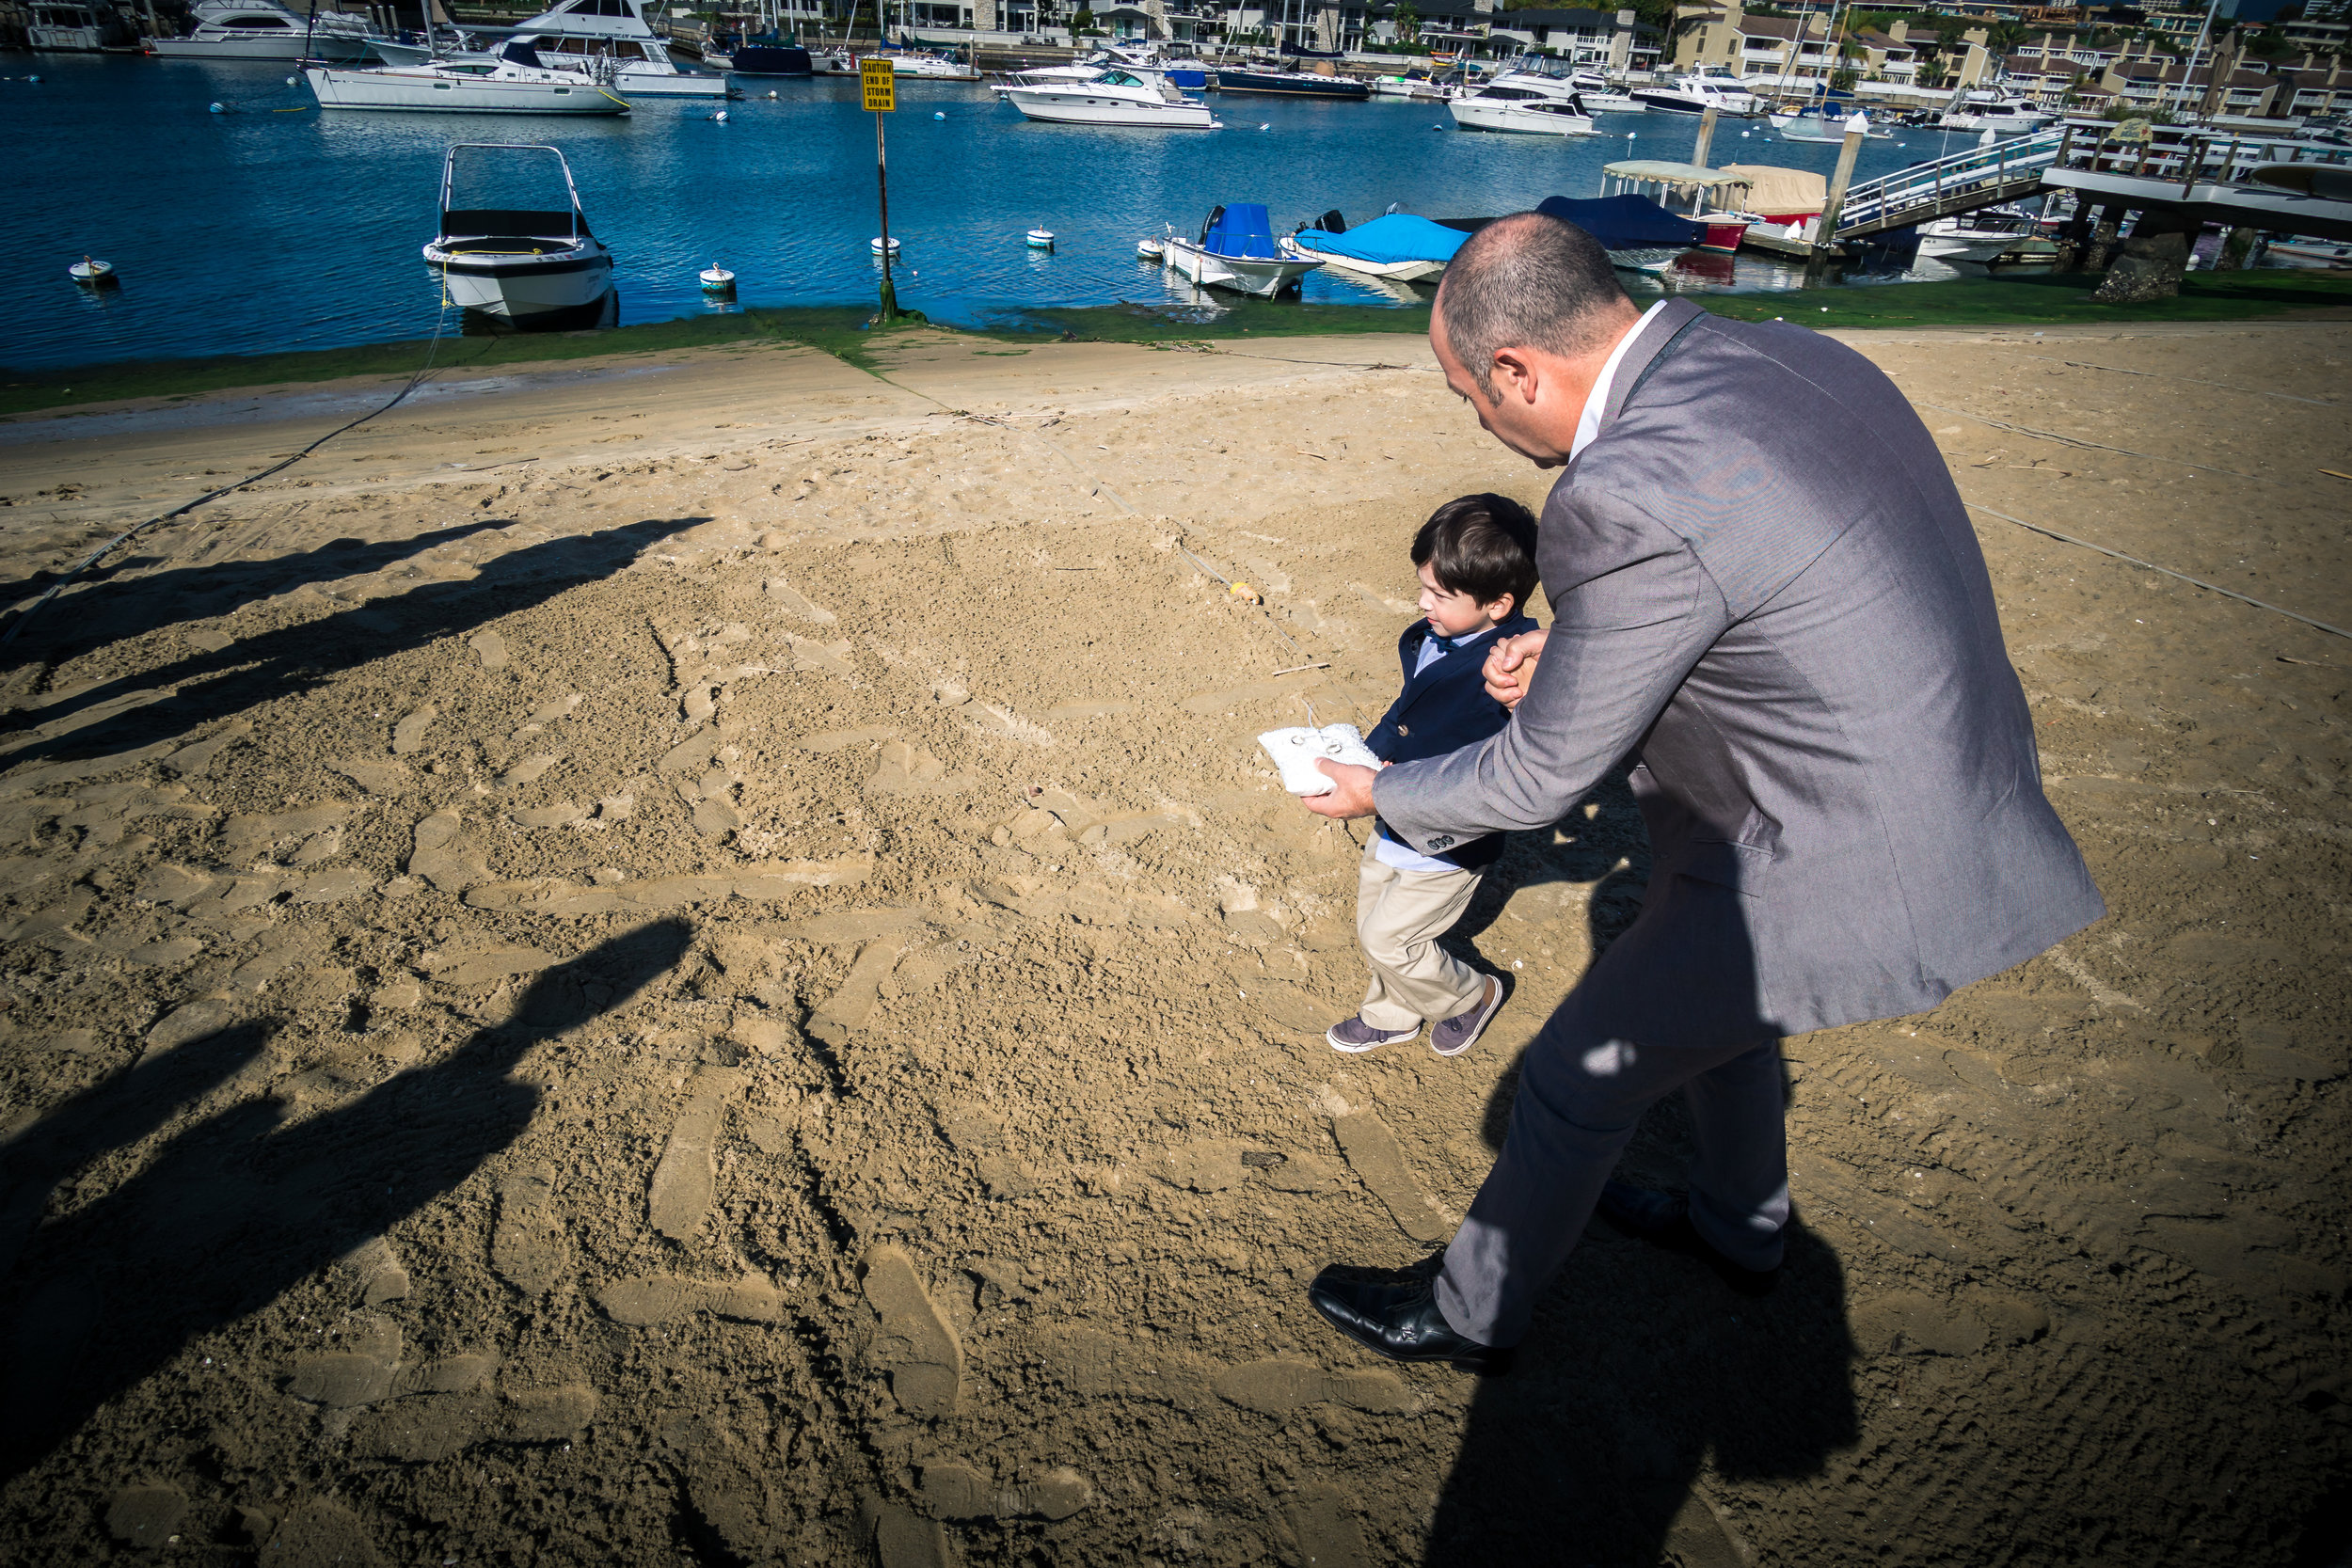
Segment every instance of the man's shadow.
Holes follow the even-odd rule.
[[[707,518],[649,519],[593,533],[544,541],[490,561],[472,582],[436,582],[315,620],[284,626],[231,644],[96,685],[63,701],[13,715],[20,736],[27,727],[46,727],[139,691],[172,689],[171,695],[82,727],[34,739],[0,755],[0,766],[130,749],[189,734],[209,722],[276,699],[307,691],[347,670],[462,633],[497,617],[533,608],[579,583],[612,575],[633,562],[649,543]]]
[[[57,662],[97,646],[170,625],[226,614],[248,602],[289,591],[302,583],[330,581],[373,572],[441,546],[507,525],[508,519],[485,517],[463,524],[373,543],[351,537],[333,539],[312,549],[262,561],[230,561],[139,574],[157,558],[123,550],[79,575],[76,588],[43,609],[9,654],[38,650],[42,657]],[[65,574],[61,568],[38,571],[0,591],[23,594],[24,607]],[[0,632],[6,631],[25,610],[21,606],[14,614],[0,615]]]
[[[12,1268],[0,1280],[0,1311],[8,1323],[6,1382],[0,1389],[0,1478],[20,1474],[201,1336],[260,1310],[289,1289],[449,1194],[523,1132],[539,1100],[536,1088],[507,1076],[533,1042],[628,1004],[677,964],[692,931],[675,918],[639,927],[537,976],[509,1024],[481,1029],[437,1062],[401,1072],[345,1104],[286,1123],[277,1103],[247,1091],[207,1115],[195,1107],[259,1057],[272,1029],[244,1024],[149,1059],[68,1101],[0,1149]],[[42,1221],[63,1182],[99,1179],[140,1139],[179,1116],[199,1116],[104,1196]]]
[[[1693,1486],[1704,1468],[1726,1481],[1809,1476],[1859,1436],[1842,1269],[1834,1252],[1797,1220],[1786,1231],[1786,1259],[1776,1291],[1761,1302],[1736,1296],[1699,1262],[1623,1239],[1596,1219],[1542,1303],[1510,1375],[1477,1386],[1459,1454],[1441,1493],[1424,1558],[1427,1568],[1493,1568],[1496,1563],[1640,1568],[1673,1560],[1689,1568],[1738,1568],[1737,1520],[1716,1515]],[[1648,836],[1622,770],[1550,833],[1519,835],[1454,936],[1470,938],[1490,924],[1516,888],[1555,880],[1594,884],[1586,911],[1594,961],[1628,930],[1649,893]],[[1650,1109],[1620,1164],[1618,1175],[1642,1186],[1678,1187],[1693,1153],[1681,1095],[1674,1093]],[[1517,1065],[1498,1081],[1481,1123],[1484,1141],[1500,1153],[1518,1080]],[[1753,966],[1745,950],[1714,955],[1719,964]]]

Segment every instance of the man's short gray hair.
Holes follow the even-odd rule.
[[[1603,247],[1585,230],[1541,213],[1524,212],[1494,221],[1464,242],[1445,270],[1436,303],[1449,347],[1490,403],[1498,398],[1491,382],[1494,354],[1506,347],[1523,346],[1565,356],[1587,352],[1605,339],[1613,306],[1629,303]]]

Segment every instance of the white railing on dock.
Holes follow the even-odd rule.
[[[2039,181],[2040,171],[2056,162],[2068,141],[2064,130],[2053,129],[2001,141],[1908,167],[1887,176],[1849,187],[1839,217],[1839,232],[1867,228],[1871,230],[1899,226],[1902,214],[1917,208],[1923,217],[1933,216],[1960,199],[1978,193],[1993,198],[2025,179]]]

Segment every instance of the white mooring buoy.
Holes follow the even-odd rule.
[[[735,289],[736,274],[715,262],[698,275],[700,285],[705,292],[715,293],[731,293]]]
[[[1055,245],[1055,236],[1053,232],[1041,228],[1035,228],[1027,231],[1025,242],[1030,248],[1052,249]]]

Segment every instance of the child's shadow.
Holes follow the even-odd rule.
[[[1612,772],[1552,828],[1508,834],[1503,855],[1488,871],[1461,918],[1440,943],[1474,968],[1514,984],[1526,973],[1507,970],[1483,956],[1476,944],[1520,890],[1592,884],[1585,910],[1589,945],[1586,967],[1632,922],[1642,904],[1650,866],[1651,847],[1624,768]],[[1521,911],[1539,920],[1571,906],[1572,898],[1558,905]]]

